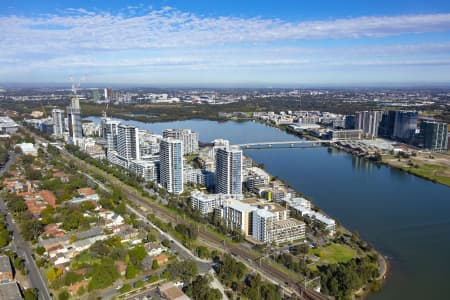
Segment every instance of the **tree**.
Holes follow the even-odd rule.
[[[293,255],[306,254],[307,254],[309,250],[309,246],[305,243],[297,245],[296,245],[290,248],[290,250]]]
[[[246,273],[247,269],[245,265],[241,262],[237,262],[232,256],[228,254],[224,254],[221,264],[219,264],[218,269],[218,277],[225,285],[230,286],[233,281],[238,281],[242,279]]]
[[[60,269],[50,268],[47,273],[47,279],[50,283],[51,282],[58,278],[62,275],[63,271]]]
[[[67,290],[63,290],[60,294],[59,292],[58,299],[59,300],[68,300],[70,297],[70,295],[68,291]]]
[[[107,258],[102,259],[100,263],[95,265],[89,275],[91,276],[91,280],[88,285],[88,291],[90,292],[96,289],[100,289],[105,288],[113,284],[120,276],[120,275],[112,259],[107,257]]]
[[[53,207],[49,206],[48,206],[43,210],[41,212],[41,219],[42,223],[46,225],[55,222],[55,210]]]
[[[43,255],[45,252],[45,248],[41,246],[40,246],[36,248],[36,253],[40,255]]]
[[[38,293],[36,288],[29,288],[24,291],[24,300],[38,300]]]
[[[27,220],[22,223],[21,224],[21,232],[23,237],[27,240],[35,240],[42,234],[44,227],[41,221],[33,219],[29,220]]]
[[[203,258],[208,258],[212,255],[211,254],[208,248],[204,246],[198,246],[196,249],[196,253],[198,257]]]
[[[134,248],[130,250],[128,254],[129,254],[130,260],[135,266],[137,266],[141,265],[142,260],[146,257],[147,253],[144,247],[145,246],[140,245],[139,246],[135,246]]]
[[[147,242],[156,242],[157,240],[157,236],[155,232],[151,231],[149,231],[146,238]]]
[[[56,271],[52,266],[52,269],[51,267],[47,273],[47,278],[48,282],[53,282],[57,277]]]
[[[11,240],[10,234],[7,230],[1,229],[0,232],[0,248],[1,248],[8,245]]]
[[[130,279],[135,278],[138,272],[138,270],[135,265],[131,264],[128,264],[125,275],[126,279]]]
[[[165,247],[166,247],[166,248],[170,246],[170,241],[167,239],[163,239],[165,240],[162,240],[161,244]]]
[[[192,278],[194,278],[198,273],[198,267],[196,263],[192,260],[190,259],[188,260],[182,261],[178,261],[168,266],[167,270],[171,279],[180,279],[185,282],[190,282]]]
[[[153,259],[152,264],[152,270],[155,270],[159,268],[158,261],[155,259]]]
[[[207,276],[201,276],[199,275],[184,289],[185,293],[190,297],[195,300],[222,300],[222,295],[219,290],[210,287],[210,278]]]
[[[81,277],[83,276],[72,271],[69,271],[65,273],[64,278],[64,283],[67,287],[68,286],[77,282],[81,281],[83,277]]]

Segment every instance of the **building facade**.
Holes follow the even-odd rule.
[[[397,139],[404,142],[410,142],[413,138],[415,134],[417,128],[418,116],[418,111],[395,111],[395,118],[393,134],[393,138]]]
[[[156,160],[133,160],[129,162],[128,167],[132,172],[141,177],[145,180],[148,181],[159,181],[159,160],[155,159]]]
[[[223,202],[222,216],[224,220],[227,227],[241,232],[245,236],[253,236],[253,213],[257,208],[246,203],[238,201],[242,199],[228,199]]]
[[[422,121],[420,124],[420,133],[423,145],[424,148],[433,151],[444,151],[448,149],[448,125],[447,123],[428,121]]]
[[[160,182],[163,187],[170,193],[177,194],[181,194],[183,191],[183,185],[184,181],[183,174],[183,145],[182,141],[176,139],[170,138],[165,138],[161,140],[160,147]]]
[[[82,139],[83,135],[82,130],[82,121],[80,107],[79,100],[77,97],[73,97],[75,98],[72,98],[71,104],[67,109],[69,136],[70,142],[74,144],[78,144],[79,139]]]
[[[226,194],[242,194],[242,168],[243,156],[242,151],[237,147],[230,147],[223,149],[218,149],[216,153],[216,192]]]
[[[199,149],[198,138],[198,133],[194,132],[189,129],[167,129],[163,131],[163,138],[172,138],[180,140],[183,142],[183,154],[194,154],[198,153]]]
[[[361,112],[356,112],[355,123],[355,125],[356,129],[360,129],[366,137],[371,138],[376,138],[378,135],[378,131],[380,123],[382,118],[383,112],[381,111],[359,111]]]
[[[101,119],[101,133],[102,137],[106,140],[107,151],[117,151],[118,145],[118,128],[120,124],[120,121],[113,120],[109,118],[105,117]]]
[[[52,110],[53,128],[53,132],[54,136],[59,137],[57,138],[62,138],[64,134],[65,129],[64,124],[64,110],[58,109],[54,109]]]
[[[384,111],[381,122],[379,128],[379,136],[382,137],[387,138],[391,138],[393,137],[395,121],[396,111],[392,110],[388,111]]]
[[[139,139],[139,131],[136,127],[124,124],[120,124],[118,127],[117,150],[118,155],[124,160],[128,162],[132,160],[140,160]]]

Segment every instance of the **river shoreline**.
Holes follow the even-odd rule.
[[[388,266],[389,264],[386,258],[381,253],[374,249],[373,248],[371,252],[377,256],[378,266],[379,271],[381,275],[374,281],[379,281],[381,285],[387,277],[388,273]],[[298,134],[291,132],[285,128],[281,128],[277,126],[273,126],[273,124],[262,122],[258,120],[253,120],[263,125],[274,128],[278,129],[280,131],[286,132],[287,134],[294,135],[298,136]],[[370,295],[372,292],[370,286],[371,282],[361,287],[360,291],[364,291],[364,297]],[[338,225],[339,227],[348,232],[351,232],[341,225]],[[312,137],[303,137],[312,140],[316,140]],[[358,295],[359,299],[363,295]],[[248,122],[252,120],[244,120]],[[355,297],[357,292],[354,292]],[[358,240],[363,241],[362,238]],[[164,121],[159,123],[165,123]],[[135,118],[131,118],[132,120]]]
[[[379,275],[374,281],[380,283],[380,290],[389,276],[390,266],[389,259],[376,249],[372,249],[373,253],[378,256],[378,265]],[[373,291],[369,286],[371,283],[363,285],[358,291],[353,291],[353,299],[363,299],[373,293],[378,291]],[[287,127],[283,127],[275,126],[272,124],[266,122],[262,122],[259,120],[254,120],[264,125],[272,127],[285,132],[292,135],[314,141],[316,139],[308,135],[299,135],[298,133],[290,131]],[[340,147],[333,145],[334,148],[344,151],[350,154],[354,155],[353,153],[346,151]],[[349,231],[343,225],[338,225],[344,230]]]

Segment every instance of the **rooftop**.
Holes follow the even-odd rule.
[[[291,228],[295,226],[305,226],[305,223],[299,220],[293,218],[289,218],[287,219],[278,221],[275,223],[276,227],[280,229],[287,228]]]
[[[226,202],[224,205],[232,208],[238,211],[245,212],[249,212],[255,210],[255,207],[241,201],[231,199],[227,201]]]
[[[23,299],[18,287],[17,283],[13,282],[10,283],[0,284],[0,299],[5,300],[21,300]]]
[[[182,291],[171,282],[169,282],[161,285],[159,288],[161,295],[170,300],[180,300],[191,299],[185,295]]]
[[[7,272],[12,272],[12,270],[10,260],[8,256],[3,255],[1,256],[0,257],[0,273]],[[0,299],[4,299],[2,298],[0,297]]]

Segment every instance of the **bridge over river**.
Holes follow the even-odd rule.
[[[321,147],[325,145],[330,145],[336,142],[335,140],[316,140],[312,141],[306,140],[296,140],[294,141],[289,141],[267,142],[260,142],[240,144],[234,145],[239,147],[243,149],[258,149],[279,148],[306,148]]]

